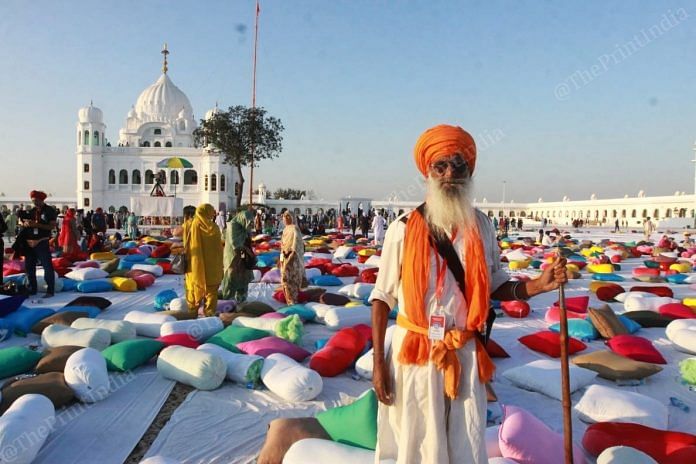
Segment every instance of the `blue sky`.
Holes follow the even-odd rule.
[[[418,199],[420,181],[412,160],[412,147],[421,131],[441,122],[459,124],[473,134],[481,147],[476,175],[476,198],[500,201],[506,181],[506,197],[516,201],[559,200],[566,194],[572,199],[606,198],[646,191],[648,195],[671,194],[677,190],[694,192],[693,144],[696,137],[696,58],[696,3],[692,2],[392,1],[310,1],[262,0],[256,102],[285,123],[284,150],[278,160],[264,162],[254,177],[271,187],[309,188],[325,199],[347,195],[385,198],[395,192]],[[0,192],[14,196],[39,187],[58,195],[75,195],[74,129],[78,108],[92,101],[104,111],[108,139],[115,140],[127,113],[141,91],[159,78],[162,42],[170,44],[170,78],[188,95],[198,119],[217,101],[223,106],[250,104],[254,8],[253,0],[209,2],[157,1],[64,2],[4,0],[0,6]]]

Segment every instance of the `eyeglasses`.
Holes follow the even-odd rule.
[[[451,170],[453,175],[460,177],[464,176],[468,171],[468,164],[461,157],[455,157],[457,158],[446,160],[440,160],[431,164],[430,169],[433,173],[439,176],[444,176],[449,168]]]

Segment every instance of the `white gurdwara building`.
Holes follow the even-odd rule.
[[[102,111],[91,104],[79,110],[76,128],[77,160],[77,207],[90,211],[100,207],[104,210],[126,208],[130,210],[131,197],[149,196],[155,185],[157,177],[164,180],[161,184],[165,194],[182,199],[184,204],[198,205],[202,203],[209,203],[219,210],[234,208],[235,200],[236,173],[232,166],[223,163],[224,156],[210,147],[197,147],[192,134],[197,125],[189,99],[171,80],[167,73],[167,44],[162,51],[164,58],[163,73],[154,83],[141,92],[134,105],[127,115],[125,125],[119,132],[117,146],[112,146],[106,137]],[[192,167],[176,168],[158,167],[164,160],[172,157],[181,158],[189,163]],[[207,119],[217,111],[217,106],[206,114]]]

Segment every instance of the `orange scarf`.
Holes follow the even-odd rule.
[[[424,217],[418,210],[414,210],[409,217],[406,228],[403,250],[404,254],[402,264],[402,285],[405,302],[405,310],[408,321],[401,321],[400,325],[408,330],[402,344],[398,359],[403,364],[425,365],[430,358],[445,375],[445,391],[448,397],[457,398],[461,368],[455,350],[463,346],[475,333],[483,330],[488,315],[489,305],[489,278],[484,249],[477,224],[473,224],[465,237],[464,267],[465,271],[465,303],[468,307],[466,331],[449,329],[444,340],[436,343],[431,353],[430,341],[427,335],[429,316],[424,299],[427,292],[430,270],[430,255],[431,249],[428,226]],[[485,347],[477,340],[477,359],[479,378],[483,382],[490,381],[495,367],[485,351]],[[460,307],[456,311],[466,311],[467,307]]]

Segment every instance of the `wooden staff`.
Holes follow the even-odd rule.
[[[559,290],[560,324],[561,369],[562,391],[562,401],[564,425],[564,437],[565,459],[565,464],[573,464],[573,450],[572,429],[571,406],[571,399],[569,373],[568,334],[568,324],[565,300],[564,285],[560,285]],[[561,257],[560,246],[557,251],[557,257]]]

